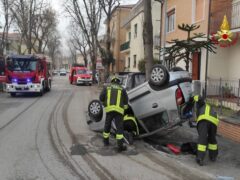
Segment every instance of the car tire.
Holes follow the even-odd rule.
[[[46,92],[52,91],[51,90],[51,81],[49,81],[47,87],[46,88]]]
[[[169,81],[169,75],[168,71],[165,66],[158,64],[156,65],[154,65],[151,70],[149,82],[152,85],[157,86],[161,86],[165,84]]]
[[[102,119],[103,111],[103,107],[100,101],[98,100],[93,100],[89,103],[88,108],[88,110],[89,116],[93,118],[96,122],[98,122]]]
[[[183,71],[185,70],[180,67],[173,67],[173,69],[172,67],[170,71],[175,72],[179,71]]]
[[[10,93],[11,97],[16,97],[16,93]]]

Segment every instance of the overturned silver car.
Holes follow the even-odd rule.
[[[152,68],[149,81],[145,81],[145,75],[142,73],[134,73],[124,74],[125,81],[123,80],[124,84],[122,84],[127,90],[129,98],[129,105],[133,111],[135,116],[137,120],[137,124],[139,128],[139,133],[138,137],[141,138],[164,132],[173,130],[177,125],[180,125],[191,118],[191,112],[186,111],[185,107],[190,98],[192,94],[192,86],[191,84],[192,80],[189,73],[185,71],[180,68],[174,68],[169,71],[162,65],[156,65]],[[99,100],[93,100],[88,107],[88,112],[90,119],[88,122],[89,125],[92,130],[101,131],[104,125],[105,115],[104,109]]]

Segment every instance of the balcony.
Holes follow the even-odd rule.
[[[128,41],[120,45],[120,49],[121,53],[123,51],[129,50],[130,46],[130,41]]]

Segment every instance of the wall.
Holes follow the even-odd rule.
[[[121,28],[122,21],[129,15],[130,11],[130,9],[120,9],[120,13],[119,20],[118,28],[120,29],[119,41],[118,46],[118,52],[119,58],[118,65],[116,67],[118,72],[120,72],[124,71],[125,65],[125,58],[124,53],[123,55],[120,51],[120,45],[124,43],[125,41],[126,43],[126,33],[128,36],[128,30],[124,29],[126,28]]]
[[[230,51],[229,50],[229,55],[227,59],[226,58],[226,63],[227,63],[229,67],[228,67],[229,69],[228,74],[228,78],[232,80],[239,79],[240,79],[240,50],[239,52],[240,48],[240,39],[239,39],[237,44],[236,44],[229,49]]]
[[[167,9],[167,11],[169,11],[175,8],[175,30],[172,32],[167,33],[167,41],[171,41],[173,39],[186,39],[187,35],[187,33],[183,31],[179,30],[177,26],[183,24],[181,23],[189,24],[193,24],[200,25],[200,28],[197,30],[193,32],[195,33],[200,33],[198,32],[205,33],[206,35],[207,31],[208,11],[208,6],[209,0],[202,0],[204,8],[203,18],[201,21],[195,22],[193,20],[193,16],[194,16],[193,12],[195,13],[193,6],[195,0],[184,0],[178,1],[180,0],[168,0]]]
[[[140,13],[139,15],[132,19],[131,24],[131,31],[130,52],[131,63],[130,64],[130,71],[133,72],[138,72],[138,68],[136,65],[136,68],[133,67],[134,63],[134,55],[137,55],[137,66],[139,61],[140,60],[144,58],[143,37],[142,38],[143,27],[143,19],[144,21],[143,13]],[[137,37],[134,37],[134,25],[137,24]]]
[[[229,70],[229,52],[228,54],[229,49],[227,48],[222,48],[218,47],[216,52],[218,53],[214,54],[209,54],[208,69],[208,77],[212,78],[216,79],[215,78],[219,79],[220,77],[223,78],[228,78]]]
[[[130,56],[131,60],[130,69],[131,72],[138,72],[138,62],[143,59],[144,59],[144,52],[143,35],[142,37],[143,32],[144,14],[145,13],[141,12],[133,18],[130,23],[131,25],[131,32],[130,51]],[[152,1],[152,13],[153,33],[153,38],[156,34],[157,35],[159,36],[160,28],[161,5],[160,3],[153,0]],[[155,58],[158,58],[159,56],[159,52],[158,50],[153,48],[153,54]],[[135,24],[139,24],[137,26],[138,31],[137,33],[137,37],[134,37],[134,26]],[[137,55],[137,63],[136,68],[133,67],[134,63],[134,55]],[[127,65],[127,61],[125,64]],[[124,58],[127,59],[127,58],[128,57]]]
[[[229,23],[230,27],[231,25],[231,20],[232,4],[232,0],[212,0],[211,3],[211,16],[210,33],[215,33],[219,30],[223,20],[224,15],[228,15],[227,16]]]
[[[218,127],[218,134],[222,134],[221,135],[234,141],[240,143],[240,125],[229,123],[227,121],[221,120]]]
[[[123,56],[120,52],[120,46],[124,41],[125,43],[125,38],[126,30],[123,28],[121,28],[121,24],[124,18],[126,18],[129,14],[131,9],[129,8],[119,7],[117,10],[116,9],[112,15],[111,24],[111,29],[112,37],[113,41],[112,42],[111,48],[113,52],[113,56],[115,60],[114,72],[119,72],[124,71],[124,63],[125,65],[124,58],[125,60],[124,55]]]

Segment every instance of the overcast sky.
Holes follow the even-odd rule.
[[[68,35],[68,30],[67,30],[69,23],[69,18],[67,16],[66,12],[64,10],[64,2],[65,4],[66,0],[48,0],[50,1],[53,8],[54,9],[56,10],[58,17],[58,21],[59,21],[58,25],[58,29],[61,36],[62,36],[62,40],[63,48],[64,49],[66,50],[67,46],[66,44],[66,40],[67,40],[69,36]],[[133,4],[139,1],[137,0],[122,0],[123,3],[121,4]]]

